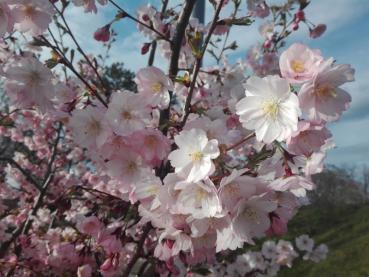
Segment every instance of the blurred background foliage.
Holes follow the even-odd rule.
[[[296,260],[291,269],[286,268],[280,271],[278,276],[287,277],[294,277],[298,276],[309,277],[325,276],[330,277],[354,277],[369,276],[369,204],[368,197],[369,175],[369,167],[364,165],[362,166],[350,166],[346,165],[339,167],[330,165],[321,173],[313,176],[314,181],[317,185],[317,190],[310,194],[312,204],[301,209],[295,217],[289,224],[289,232],[285,239],[293,239],[297,236],[305,233],[314,238],[317,244],[322,243],[328,244],[329,252],[326,260],[316,264],[311,262]]]

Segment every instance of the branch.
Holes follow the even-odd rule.
[[[117,4],[112,0],[109,0],[109,2],[117,8],[124,16],[128,18],[145,27],[154,32],[162,39],[170,43],[172,43],[167,37],[155,29],[151,26],[143,22],[126,12],[122,7]]]
[[[45,174],[44,179],[41,190],[39,194],[31,212],[28,216],[27,220],[19,227],[13,231],[12,236],[8,241],[3,242],[0,248],[0,259],[4,257],[8,248],[11,244],[11,243],[15,241],[19,235],[23,234],[27,234],[31,225],[33,220],[32,217],[36,215],[38,210],[41,206],[43,202],[43,199],[46,193],[47,189],[53,178],[53,169],[52,171],[53,164],[56,158],[57,152],[57,147],[61,137],[62,124],[60,122],[57,133],[57,137],[53,145],[52,154]]]
[[[23,174],[27,181],[31,183],[33,185],[40,191],[41,191],[41,187],[38,183],[33,177],[29,171],[22,168],[14,159],[10,158],[0,158],[0,161],[4,161],[10,163],[8,164],[12,164],[15,167]]]
[[[230,26],[226,34],[223,44],[222,48],[219,55],[216,59],[217,60],[217,64],[219,64],[220,61],[225,50],[228,39],[230,34],[231,28],[231,26]],[[234,2],[234,10],[231,16],[231,21],[233,21],[235,19],[240,6],[241,2]]]
[[[227,150],[225,151],[229,151],[241,145],[251,138],[252,138],[256,135],[255,134],[254,132],[250,134],[246,137],[233,145],[225,149]]]
[[[86,54],[83,50],[75,37],[66,20],[64,16],[63,12],[60,11],[52,1],[50,1],[61,18],[64,23],[65,27],[76,46],[78,51],[84,58],[88,64],[93,70],[102,86],[105,90],[108,90],[104,87],[104,83],[97,69],[92,63]],[[51,34],[52,34],[50,30],[49,30]]]
[[[129,276],[132,269],[136,262],[140,257],[142,253],[142,249],[145,241],[152,227],[150,223],[147,223],[143,229],[143,233],[139,241],[134,255],[128,264],[122,275],[123,277],[127,277]]]
[[[67,67],[76,75],[78,79],[80,79],[91,92],[105,107],[109,107],[108,106],[106,102],[99,94],[81,75],[74,67],[73,65],[67,58],[58,46],[53,45],[48,41],[46,37],[42,36],[39,37],[45,42],[47,46],[56,52],[62,59],[62,63]]]
[[[169,68],[169,77],[173,80],[175,79],[178,72],[178,63],[180,55],[180,52],[186,28],[189,22],[190,17],[195,4],[197,0],[187,0],[180,16],[176,28],[172,41],[171,49],[172,51]],[[167,109],[161,111],[160,115],[159,126],[165,126],[162,130],[163,134],[166,135],[168,130],[166,123],[170,116],[170,103]],[[170,92],[170,100],[172,97],[173,92]]]
[[[202,59],[205,53],[207,47],[210,41],[212,35],[216,27],[220,12],[222,8],[223,4],[225,0],[221,0],[219,3],[213,18],[212,23],[206,38],[200,54],[196,57],[196,61],[195,68],[193,76],[193,79],[190,86],[189,93],[187,97],[184,110],[185,114],[181,124],[182,128],[184,126],[187,120],[191,110],[191,102],[193,95],[194,90],[198,75],[201,65]]]
[[[152,41],[152,43],[149,58],[148,62],[148,66],[152,66],[154,62],[156,50],[157,48],[157,44],[156,40]],[[167,7],[169,0],[163,0],[162,5],[161,14],[164,14],[167,8]]]

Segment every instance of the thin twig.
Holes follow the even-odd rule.
[[[66,66],[76,75],[78,79],[80,79],[91,92],[105,107],[109,107],[108,106],[106,102],[100,95],[97,91],[97,90],[92,87],[81,75],[74,67],[72,63],[69,61],[65,55],[58,46],[53,45],[48,41],[46,37],[42,36],[39,37],[46,43],[48,47],[55,51],[62,59],[62,63]]]
[[[147,28],[155,33],[162,39],[169,42],[170,43],[172,43],[170,39],[169,39],[164,35],[151,26],[143,22],[126,12],[122,7],[117,4],[112,0],[109,0],[110,3],[115,6],[118,10],[122,12],[124,16]]]
[[[127,265],[127,266],[122,275],[122,277],[127,277],[129,276],[132,269],[135,264],[140,257],[142,253],[142,249],[145,241],[152,227],[150,223],[148,223],[144,226],[143,231],[143,232],[136,248],[135,254]]]
[[[226,147],[226,151],[229,151],[241,145],[251,138],[253,138],[255,135],[255,133],[252,133],[250,134],[243,139],[227,148]]]
[[[148,62],[148,66],[152,66],[154,63],[155,56],[157,47],[157,41],[155,40],[153,41],[152,41],[150,53]],[[169,0],[163,0],[162,5],[161,12],[162,16],[165,12],[166,11]]]
[[[172,40],[171,51],[171,55],[169,69],[169,76],[173,81],[176,77],[178,72],[178,66],[181,48],[186,28],[189,22],[190,17],[192,13],[196,0],[187,0],[182,10],[182,12],[178,20],[178,23]],[[163,134],[166,135],[168,130],[167,124],[166,124],[169,119],[170,115],[170,103],[167,108],[161,111],[160,116],[159,122],[159,126],[164,126],[162,129]],[[172,98],[173,92],[170,92],[170,98]]]
[[[1,158],[0,156],[0,161],[4,161],[9,163],[10,164],[11,164],[19,170],[26,179],[29,182],[33,185],[34,185],[40,192],[42,187],[40,185],[34,178],[31,174],[31,173],[27,171],[28,170],[22,168],[14,159],[10,158]]]
[[[68,33],[75,44],[77,48],[77,50],[84,58],[88,64],[93,70],[99,81],[104,89],[106,89],[104,86],[104,82],[97,69],[92,63],[87,55],[83,50],[75,37],[66,20],[63,13],[58,9],[54,3],[52,3],[57,12],[60,16],[65,26]]]
[[[38,210],[41,206],[43,202],[43,199],[46,193],[47,189],[53,178],[53,164],[56,158],[57,152],[57,147],[61,137],[62,124],[60,122],[57,133],[57,137],[53,145],[51,157],[44,177],[44,180],[42,184],[42,188],[36,200],[32,210],[28,217],[26,221],[22,223],[19,227],[14,230],[11,237],[8,241],[3,242],[0,248],[0,259],[4,257],[9,246],[17,239],[19,235],[23,234],[27,234],[33,220],[32,217],[36,215]]]
[[[218,4],[218,6],[214,15],[211,26],[209,30],[203,46],[200,55],[196,57],[196,61],[195,68],[190,86],[188,95],[186,101],[184,111],[185,113],[181,124],[182,128],[185,124],[191,111],[191,104],[192,98],[198,75],[201,65],[202,59],[204,55],[211,38],[212,35],[217,25],[217,20],[218,22],[220,12],[222,8],[223,4],[225,0],[221,0]]]

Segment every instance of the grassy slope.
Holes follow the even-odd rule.
[[[293,277],[299,276],[304,277],[320,277],[324,276],[335,277],[352,277],[369,276],[369,205],[358,207],[350,207],[346,206],[342,207],[306,208],[299,213],[291,223],[289,230],[291,231],[289,238],[306,233],[313,237],[317,243],[325,243],[329,246],[330,251],[326,260],[320,263],[316,264],[312,262],[300,261],[296,261],[292,269],[282,270],[278,276]]]

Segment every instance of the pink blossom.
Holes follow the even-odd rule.
[[[95,0],[73,0],[74,5],[78,6],[82,6],[83,7],[85,12],[87,13],[90,12],[97,13],[97,9],[96,5]],[[108,2],[108,0],[97,0],[98,1],[97,2],[102,5],[106,5]]]
[[[275,140],[282,141],[288,138],[293,132],[297,130],[298,117],[301,113],[299,106],[298,99],[296,95],[290,92],[290,87],[287,81],[277,76],[269,76],[262,78],[251,76],[245,85],[246,93],[246,97],[242,98],[236,105],[236,112],[240,117],[240,121],[245,129],[251,130],[255,130],[256,139],[265,143],[270,143]]]
[[[269,213],[275,210],[277,207],[276,203],[263,198],[263,196],[254,196],[250,198],[241,202],[237,206],[237,211],[233,220],[233,226],[235,233],[239,235],[242,238],[246,240],[250,239],[254,237],[259,237],[263,236],[270,226],[270,222]]]
[[[78,220],[77,227],[80,232],[86,234],[96,237],[103,227],[103,226],[99,219],[95,216],[92,216],[84,218]]]
[[[301,176],[295,175],[289,177],[277,179],[271,183],[267,186],[271,189],[278,191],[289,191],[298,197],[304,197],[306,194],[306,190],[311,190],[315,187],[313,183],[309,180],[308,179]]]
[[[230,176],[222,178],[219,189],[219,196],[221,200],[223,207],[227,209],[228,211],[233,212],[237,206],[238,202],[244,199],[250,198],[252,196],[256,193],[256,188],[262,180],[245,175],[243,175],[247,170],[233,170]]]
[[[277,245],[277,249],[278,255],[276,262],[281,265],[285,265],[291,268],[293,260],[298,256],[298,254],[294,249],[294,248],[291,242],[282,240],[280,240]]]
[[[314,39],[319,37],[326,31],[327,27],[325,24],[318,24],[318,25],[313,28],[314,29],[309,29],[310,34],[309,32],[310,37]]]
[[[299,250],[304,251],[310,252],[313,250],[314,244],[314,240],[312,239],[307,235],[301,235],[295,239],[296,245]]]
[[[171,161],[172,166],[175,167],[175,172],[186,179],[189,182],[197,182],[209,176],[213,173],[215,168],[212,159],[219,157],[218,141],[214,139],[208,140],[205,132],[200,129],[193,129],[189,130],[184,130],[178,135],[174,139],[179,148],[179,149],[172,151],[167,158]]]
[[[78,267],[77,274],[78,277],[91,277],[92,275],[92,269],[90,265],[89,264],[85,264],[85,265]]]
[[[4,69],[4,76],[6,77],[5,88],[14,104],[18,105],[24,108],[30,108],[34,106],[39,107],[43,111],[52,110],[53,106],[51,100],[54,96],[54,88],[52,81],[53,76],[50,70],[47,68],[36,59],[31,57],[20,57],[8,63]]]
[[[146,99],[148,104],[154,107],[157,106],[162,109],[166,108],[168,105],[170,100],[169,91],[173,91],[174,88],[171,79],[165,75],[163,71],[156,67],[150,66],[139,70],[136,75],[135,81],[137,84],[140,95]]]
[[[143,167],[142,158],[132,151],[128,151],[126,152],[121,152],[115,153],[115,155],[108,161],[106,165],[108,174],[113,177],[116,178],[124,184],[126,185],[130,185],[138,181],[143,175],[148,168]]]
[[[129,138],[131,144],[137,153],[139,153],[147,163],[153,166],[160,166],[161,162],[166,158],[170,151],[170,142],[168,138],[164,136],[161,132],[154,129],[143,129],[145,130],[140,130],[133,133]]]
[[[14,25],[14,21],[13,16],[9,7],[8,3],[5,1],[1,1],[0,4],[0,38],[4,36],[6,33],[10,33],[13,31]]]
[[[299,93],[299,97],[301,109],[307,113],[310,120],[330,122],[338,120],[343,111],[347,110],[351,101],[351,96],[344,90],[339,87],[344,84],[344,83],[354,81],[354,75],[355,71],[349,64],[334,64],[334,59],[330,58],[321,65],[312,80],[302,86]]]
[[[73,113],[69,123],[69,127],[71,128],[73,137],[78,144],[82,147],[92,147],[92,149],[102,146],[104,143],[112,133],[110,128],[107,122],[104,118],[104,114],[99,107],[95,107],[89,106],[83,110],[75,110]]]
[[[53,16],[55,12],[53,7],[48,0],[14,0],[13,3],[15,4],[12,10],[12,14],[14,18],[15,24],[15,29],[21,32],[28,33],[33,36],[37,36],[40,35],[47,30],[48,27],[52,20],[52,16]]]
[[[210,179],[205,179],[204,181],[193,183],[182,182],[177,184],[175,187],[176,190],[179,190],[178,194],[177,203],[177,210],[183,214],[189,214],[198,219],[209,217],[213,217],[222,211],[222,209],[215,185],[213,183]]]
[[[294,43],[286,50],[281,54],[280,60],[279,64],[282,77],[286,78],[289,82],[293,83],[301,83],[312,80],[318,69],[323,60],[320,54],[317,50],[312,50],[307,47],[303,44],[299,43]]]
[[[117,239],[115,235],[107,234],[103,232],[99,234],[98,240],[98,244],[103,247],[104,251],[109,255],[117,253],[119,253],[122,248],[122,246],[121,241]]]
[[[149,110],[143,102],[139,95],[129,91],[123,91],[114,93],[105,116],[110,125],[115,133],[121,135],[128,135],[132,133],[137,130],[143,129],[150,118]]]
[[[314,153],[312,152],[319,152],[322,146],[326,143],[328,139],[332,137],[332,135],[328,129],[321,123],[318,123],[306,121],[300,121],[298,124],[298,131],[293,134],[287,141],[287,145],[289,150],[293,153],[297,155],[304,155],[308,157]]]
[[[111,33],[110,34],[110,30],[111,24],[108,24],[96,30],[94,34],[94,39],[98,41],[105,42],[109,41]]]
[[[247,8],[251,14],[253,16],[263,18],[268,16],[270,12],[269,8],[265,1],[263,0],[247,0]]]

